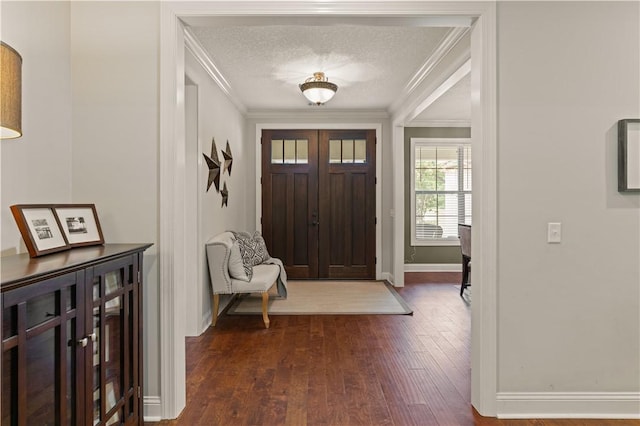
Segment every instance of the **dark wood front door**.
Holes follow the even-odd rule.
[[[285,265],[288,277],[293,278],[318,278],[318,228],[317,224],[318,206],[318,131],[302,130],[263,130],[262,143],[262,231],[270,254],[274,257],[281,259]]]
[[[283,259],[289,278],[324,278],[375,279],[375,132],[371,130],[262,130],[262,231],[271,256]]]

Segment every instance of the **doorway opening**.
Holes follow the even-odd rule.
[[[276,3],[270,6],[269,15],[306,15],[319,13],[351,16],[366,15],[391,16],[400,12],[421,19],[441,15],[471,17],[474,21],[472,28],[472,138],[478,146],[477,166],[474,170],[474,181],[478,190],[478,202],[474,202],[474,223],[474,251],[484,253],[473,271],[473,281],[478,284],[472,315],[472,404],[483,415],[495,415],[497,382],[497,233],[496,56],[496,4],[491,2],[469,2],[452,5],[441,3],[417,3],[409,7],[388,2],[371,11],[356,4],[334,5],[328,10],[312,5]],[[161,334],[157,343],[161,355],[158,368],[161,379],[158,403],[162,418],[175,418],[185,404],[184,363],[184,324],[178,319],[186,304],[182,289],[189,260],[183,256],[183,240],[187,220],[184,213],[184,165],[176,160],[184,148],[184,126],[182,96],[184,77],[184,38],[181,21],[182,17],[203,16],[254,15],[264,13],[261,9],[253,9],[240,1],[237,5],[208,4],[195,11],[190,5],[173,2],[161,5],[161,79],[160,180],[160,241],[164,248],[159,253],[161,291],[158,312],[150,312],[159,318]],[[388,273],[399,277],[403,272],[402,231],[404,223],[396,208],[402,206],[402,152],[394,152],[390,171],[392,189],[388,192],[393,207],[385,214],[393,219],[386,231],[392,239],[390,250],[392,258]],[[402,120],[393,119],[390,142],[396,145],[403,140]],[[376,238],[376,251],[380,252],[380,238]],[[256,197],[259,201],[262,193],[258,188]],[[379,236],[382,228],[378,223],[376,232]],[[376,275],[382,274],[377,264]],[[259,230],[259,214],[255,222]]]

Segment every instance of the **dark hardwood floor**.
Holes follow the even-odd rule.
[[[481,417],[470,406],[470,306],[459,295],[459,274],[424,275],[407,273],[406,286],[397,290],[414,310],[414,315],[344,316],[271,316],[271,329],[264,329],[260,316],[221,316],[215,329],[210,328],[201,336],[187,339],[187,406],[177,420],[145,424],[150,425],[398,425],[443,426],[484,425],[587,426],[640,425],[640,421],[618,420],[501,420]]]

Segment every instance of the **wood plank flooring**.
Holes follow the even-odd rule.
[[[579,426],[640,425],[640,421],[618,420],[501,420],[480,417],[470,406],[470,308],[467,302],[459,297],[459,274],[429,275],[407,274],[406,286],[397,290],[414,310],[414,315],[342,316],[271,316],[271,329],[264,329],[261,316],[221,316],[215,329],[210,328],[201,336],[187,339],[187,406],[179,418],[145,425],[310,425],[389,425],[452,426],[477,425]],[[435,280],[450,284],[432,284]]]

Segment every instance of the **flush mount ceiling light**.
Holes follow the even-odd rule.
[[[324,73],[322,72],[315,72],[313,76],[309,78],[303,83],[299,85],[300,88],[305,97],[311,102],[317,105],[322,105],[331,99],[334,95],[338,88],[336,84],[329,82]]]
[[[0,42],[0,139],[18,138],[22,135],[21,122],[21,78],[22,58],[13,48],[3,42]]]

